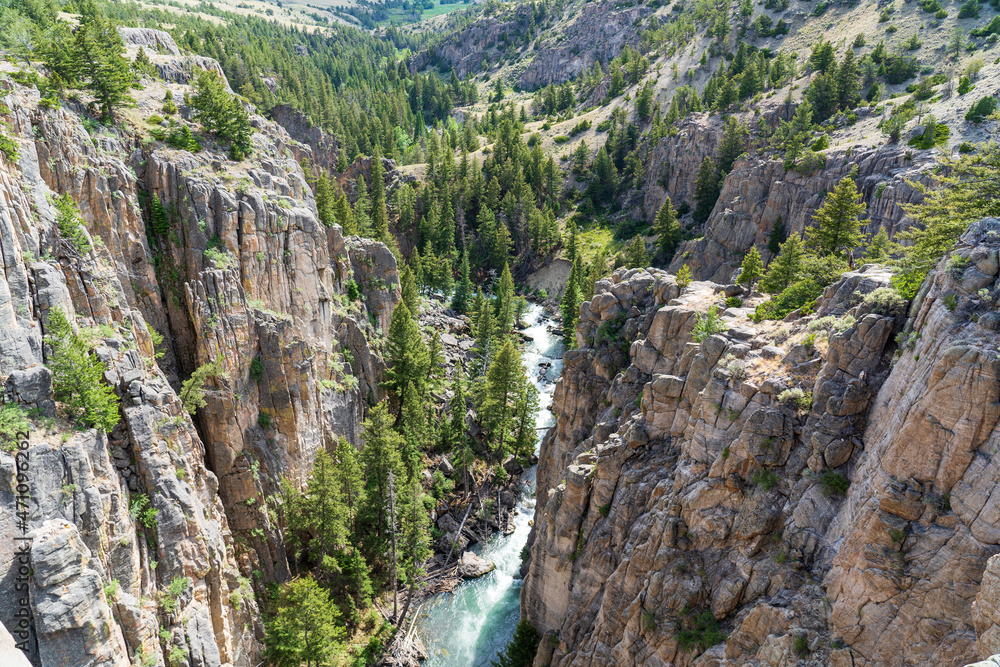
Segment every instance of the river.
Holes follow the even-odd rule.
[[[514,520],[515,531],[509,535],[496,534],[485,543],[475,544],[472,550],[494,562],[496,569],[483,577],[461,583],[452,593],[434,596],[425,602],[417,619],[416,632],[427,649],[429,657],[424,667],[488,667],[498,652],[504,650],[512,637],[520,616],[519,608],[521,552],[526,543],[535,507],[535,468],[531,467],[522,475],[520,495]],[[554,421],[550,408],[555,384],[561,370],[563,346],[560,337],[549,332],[547,328],[551,322],[540,305],[531,303],[525,321],[530,325],[522,332],[532,340],[524,345],[522,358],[529,377],[539,390],[539,411],[536,421],[540,437]],[[538,376],[543,363],[550,363],[543,377]]]

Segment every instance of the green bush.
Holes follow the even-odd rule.
[[[350,301],[357,301],[360,297],[360,292],[359,287],[356,281],[352,278],[347,282],[346,289],[346,293]]]
[[[149,529],[154,529],[157,525],[157,518],[158,510],[150,506],[149,497],[145,494],[138,494],[132,498],[129,508],[129,511],[132,517],[140,524]]]
[[[846,476],[835,472],[831,470],[825,470],[820,475],[819,480],[822,493],[826,496],[845,495],[847,489],[850,483]]]
[[[778,485],[780,481],[780,477],[775,471],[763,469],[754,474],[751,480],[754,484],[759,486],[765,491],[769,491]]]
[[[513,637],[503,653],[498,653],[496,658],[491,663],[492,667],[531,667],[540,642],[540,637],[536,629],[526,620],[522,620],[518,623]]]
[[[8,403],[0,407],[0,447],[3,451],[12,452],[17,449],[18,436],[28,433],[30,424],[21,407],[14,403]]]
[[[263,377],[264,371],[264,366],[259,356],[253,359],[250,366],[250,377],[259,384]]]
[[[893,287],[881,287],[865,296],[862,302],[862,309],[874,313],[890,316],[896,316],[904,313],[908,305],[908,300],[904,298],[902,294]]]
[[[591,122],[585,119],[581,121],[574,126],[570,132],[570,138],[590,129],[591,127]]]
[[[677,638],[678,647],[685,652],[703,651],[726,640],[726,634],[722,631],[710,610],[704,610],[683,623],[679,623]]]
[[[570,137],[565,135],[558,135],[553,138],[555,144],[560,145],[570,141]]]
[[[992,96],[987,96],[974,103],[965,116],[965,120],[977,123],[982,122],[988,116],[992,115],[997,110],[997,99]]]
[[[727,328],[718,315],[718,306],[713,304],[705,314],[699,313],[696,316],[697,320],[692,335],[692,339],[697,342],[701,342],[712,335],[724,332]]]
[[[264,411],[259,412],[257,423],[263,429],[269,429],[272,424],[272,418]]]
[[[104,383],[104,374],[107,368],[90,350],[89,344],[76,334],[61,307],[54,307],[49,312],[49,334],[45,340],[52,350],[48,356],[48,365],[53,375],[54,398],[63,402],[67,415],[85,426],[96,428],[109,433],[119,421],[119,400],[111,387]]]
[[[12,139],[8,137],[2,132],[0,132],[0,151],[6,158],[10,162],[15,162],[19,159],[20,155],[17,143]]]
[[[84,254],[88,253],[92,250],[92,246],[85,232],[79,210],[75,202],[67,192],[55,199],[55,204],[57,211],[57,224],[61,237],[71,243],[79,253]]]
[[[1000,16],[995,16],[988,25],[970,31],[970,35],[977,37],[985,37],[994,34],[1000,34]]]
[[[737,296],[733,296],[727,298],[725,303],[728,308],[737,308],[742,307],[743,303],[743,299]]]

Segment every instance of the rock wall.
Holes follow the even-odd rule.
[[[995,329],[1000,221],[987,220],[970,227],[947,265],[944,261],[908,314],[863,296],[888,282],[889,274],[869,266],[827,290],[817,315],[786,323],[751,324],[745,317],[751,307],[722,309],[723,331],[696,341],[692,335],[701,313],[727,293],[713,283],[693,283],[682,291],[671,276],[658,270],[625,270],[597,283],[594,299],[582,305],[576,350],[568,352],[553,403],[558,422],[543,440],[538,471],[538,503],[522,595],[522,612],[544,635],[535,665],[660,665],[816,664],[857,665],[962,664],[977,657],[971,605],[989,557],[1000,550],[989,487],[997,477],[991,454],[1000,443]],[[980,601],[977,624],[987,637],[991,607]]]
[[[149,140],[141,123],[121,122],[114,127],[84,126],[84,107],[68,102],[53,110],[40,108],[37,90],[21,87],[0,74],[0,84],[20,156],[16,164],[0,159],[0,248],[5,269],[0,278],[0,372],[5,398],[36,410],[29,444],[34,577],[31,582],[32,635],[27,656],[42,666],[166,664],[170,650],[179,649],[198,667],[258,665],[262,628],[250,577],[253,570],[280,581],[288,571],[282,540],[269,519],[268,504],[282,477],[303,482],[316,452],[342,436],[357,445],[366,396],[377,389],[382,369],[376,326],[400,299],[395,260],[385,245],[366,243],[362,254],[377,262],[356,261],[339,228],[322,226],[290,137],[280,126],[254,115],[254,156],[237,164],[207,137],[200,153],[181,152]],[[60,306],[95,343],[95,355],[109,367],[104,379],[121,398],[120,423],[108,434],[74,430],[56,410],[43,338],[50,308]],[[14,517],[17,470],[10,452],[0,451],[0,622],[10,628],[15,620],[13,538],[20,533]],[[65,192],[78,204],[94,250],[83,253],[58,235],[53,198]],[[181,381],[203,364],[215,361],[222,370],[206,384],[206,404],[193,420],[177,397]],[[191,72],[167,34],[144,30],[126,34],[129,45],[149,45],[156,65]],[[159,111],[166,88],[183,100],[184,86],[167,76],[136,91],[138,119]],[[169,230],[160,234],[147,223],[154,195],[168,212]],[[354,302],[345,294],[348,281],[374,282],[377,270],[380,283]],[[133,506],[147,498],[156,521],[140,521]],[[147,325],[165,338],[157,351]]]

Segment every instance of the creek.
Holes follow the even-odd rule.
[[[521,552],[526,544],[535,508],[535,468],[531,467],[522,474],[518,501],[513,519],[514,530],[510,535],[496,534],[470,548],[473,552],[492,561],[497,569],[480,578],[463,582],[451,593],[443,593],[428,599],[423,605],[416,623],[416,632],[427,649],[428,657],[424,667],[488,667],[498,652],[503,651],[512,637],[520,616],[519,608]],[[562,367],[563,344],[559,335],[548,330],[553,320],[548,318],[540,305],[532,303],[525,318],[528,327],[522,331],[530,340],[525,343],[522,356],[528,375],[539,391],[539,410],[536,420],[540,441],[545,431],[555,422],[550,409],[555,384]]]

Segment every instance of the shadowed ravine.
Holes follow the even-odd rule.
[[[519,606],[521,551],[526,543],[535,506],[535,468],[531,467],[522,475],[521,492],[514,521],[515,531],[509,535],[495,535],[488,542],[475,545],[472,550],[496,563],[496,569],[483,577],[460,584],[452,594],[442,594],[429,599],[423,606],[417,622],[417,632],[427,649],[429,657],[425,664],[429,667],[460,667],[487,665],[510,641],[519,618]],[[552,425],[552,415],[549,410],[555,383],[562,365],[562,344],[560,339],[547,330],[550,322],[540,305],[532,304],[526,318],[530,326],[523,332],[533,340],[524,346],[523,360],[529,375],[539,391],[539,411],[536,421],[540,431]],[[543,378],[539,378],[539,367],[546,361],[551,363]]]

